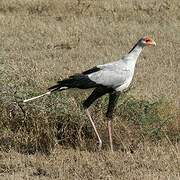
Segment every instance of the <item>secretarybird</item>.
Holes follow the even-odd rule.
[[[73,88],[85,89],[94,88],[93,92],[91,94],[83,103],[83,107],[93,127],[97,137],[99,145],[100,150],[102,146],[102,142],[98,132],[88,109],[93,102],[105,94],[109,94],[109,102],[107,111],[106,116],[108,119],[107,123],[108,127],[108,131],[111,151],[113,151],[112,134],[112,119],[113,111],[117,102],[119,96],[121,92],[129,86],[132,80],[134,73],[135,65],[139,56],[141,52],[145,46],[154,46],[156,45],[155,41],[151,38],[146,36],[137,41],[137,42],[129,52],[129,53],[118,60],[113,62],[101,65],[98,65],[90,69],[79,74],[73,75],[65,79],[58,81],[56,85],[50,87],[46,93],[40,95],[23,101],[24,103],[32,100],[36,99],[45,95],[49,95],[53,92],[57,91],[61,91]]]

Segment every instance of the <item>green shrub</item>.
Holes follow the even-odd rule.
[[[161,99],[152,102],[147,100],[140,100],[136,99],[133,97],[125,97],[124,101],[118,105],[118,115],[123,118],[122,119],[126,120],[130,123],[136,124],[140,127],[144,134],[149,135],[156,135],[156,137],[158,137],[162,135],[161,130],[168,125],[168,123],[174,119],[175,119],[175,114],[173,114],[174,108],[171,103]]]

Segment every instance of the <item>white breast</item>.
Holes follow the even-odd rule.
[[[115,90],[119,92],[121,92],[129,87],[130,84],[132,80],[132,77],[128,79],[123,83],[125,84],[121,84],[123,85],[117,87]]]

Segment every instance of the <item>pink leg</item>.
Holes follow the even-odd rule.
[[[101,150],[102,145],[102,141],[98,133],[95,125],[88,110],[89,109],[85,109],[85,111],[93,127],[98,139],[99,143],[99,150]]]
[[[113,152],[113,147],[112,134],[112,121],[108,119],[108,131],[110,144],[111,151]]]

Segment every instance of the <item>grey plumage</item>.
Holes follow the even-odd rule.
[[[99,143],[99,149],[102,146],[102,142],[94,123],[88,110],[89,106],[97,99],[106,94],[109,94],[109,100],[108,109],[106,115],[108,119],[108,130],[111,150],[113,151],[111,121],[113,113],[117,100],[119,96],[120,92],[127,88],[130,84],[132,80],[134,73],[135,65],[138,58],[144,46],[157,45],[151,38],[147,37],[143,37],[135,44],[128,54],[124,56],[120,59],[114,62],[96,66],[79,74],[76,74],[67,78],[57,82],[57,84],[49,88],[47,93],[22,101],[27,102],[41,97],[45,95],[50,95],[52,92],[65,90],[71,88],[76,88],[83,89],[94,88],[94,90],[88,98],[83,102],[83,106],[88,117],[94,129],[98,139]]]
[[[142,37],[130,51],[129,53],[117,61],[110,63],[102,65],[98,65],[97,68],[101,69],[100,70],[96,72],[92,72],[92,73],[88,75],[89,79],[99,84],[104,86],[113,88],[116,91],[122,91],[127,88],[130,84],[132,80],[134,74],[134,70],[136,62],[142,50],[145,45],[143,42],[144,42],[144,39]],[[151,42],[154,43],[155,46],[155,42]]]
[[[66,79],[59,81],[58,80],[58,84],[48,89],[52,91],[60,89],[61,87],[76,88],[84,89],[93,88],[100,86],[104,86],[105,87],[114,89],[116,91],[122,91],[127,88],[130,84],[132,80],[134,74],[134,70],[136,62],[142,50],[145,45],[144,38],[141,38],[129,52],[129,53],[118,60],[113,62],[101,65],[98,65],[90,69],[79,74],[76,74]]]

